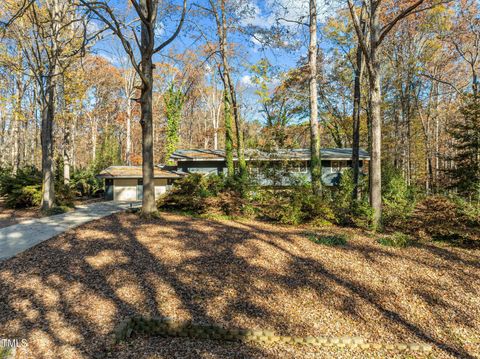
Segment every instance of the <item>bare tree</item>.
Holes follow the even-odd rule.
[[[353,126],[352,130],[353,134],[352,139],[352,157],[353,179],[354,188],[352,194],[353,200],[356,201],[359,199],[359,177],[360,173],[359,162],[360,140],[361,118],[361,88],[364,71],[364,62],[362,50],[359,43],[356,50],[356,60],[354,64],[354,88],[353,111],[352,120]],[[362,31],[365,37],[366,23],[363,17],[363,8],[360,18],[360,20]]]
[[[156,212],[154,184],[153,121],[153,109],[152,105],[153,87],[153,56],[171,43],[179,34],[184,22],[187,6],[187,0],[183,0],[181,17],[175,30],[166,40],[157,45],[155,44],[158,22],[159,0],[129,0],[140,22],[140,35],[135,24],[125,24],[114,10],[114,6],[108,1],[79,0],[83,6],[117,36],[141,81],[141,94],[139,100],[141,112],[140,121],[142,129],[142,150],[143,160],[142,164],[143,180],[143,194],[142,209],[143,213],[148,214]],[[141,53],[138,60],[136,56],[136,48]],[[130,30],[132,34],[133,40],[126,34]]]
[[[369,81],[370,103],[371,127],[371,155],[370,178],[370,202],[374,212],[374,224],[378,229],[381,225],[382,213],[381,179],[382,131],[382,122],[381,105],[382,101],[381,84],[381,65],[380,52],[382,44],[386,37],[391,31],[397,23],[408,17],[409,15],[430,9],[440,4],[449,2],[449,0],[437,0],[433,1],[423,0],[419,0],[412,2],[407,6],[396,14],[389,20],[385,24],[381,24],[380,20],[382,0],[362,0],[360,5],[365,7],[369,23],[369,42],[366,38],[362,30],[362,25],[357,12],[357,8],[352,0],[347,0],[350,12],[361,49],[365,58],[365,64],[367,69]]]
[[[209,0],[210,9],[206,9],[214,15],[217,31],[219,47],[219,52],[221,59],[221,68],[220,73],[227,95],[225,99],[227,105],[224,109],[231,107],[233,115],[235,127],[235,132],[237,139],[237,154],[240,177],[244,177],[247,173],[246,168],[246,164],[244,154],[244,148],[243,133],[241,127],[241,121],[240,114],[235,87],[232,77],[232,72],[230,66],[228,55],[228,33],[226,0],[220,0],[220,2]],[[229,114],[225,114],[227,119]]]

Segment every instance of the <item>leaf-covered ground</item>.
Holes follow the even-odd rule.
[[[106,343],[112,330],[123,318],[137,314],[172,317],[179,320],[188,319],[204,323],[216,323],[231,327],[243,327],[275,330],[278,334],[301,336],[358,336],[373,342],[425,342],[435,347],[431,357],[472,358],[480,356],[480,251],[472,249],[452,248],[434,244],[398,249],[383,247],[372,237],[357,231],[332,227],[319,231],[318,235],[347,235],[350,239],[345,246],[333,247],[320,245],[309,240],[301,228],[275,226],[259,222],[212,221],[164,213],[161,219],[146,221],[133,214],[118,214],[84,225],[43,243],[20,255],[0,264],[0,337],[27,339],[30,358],[87,358],[109,356],[113,358],[238,357],[329,358],[404,357],[394,352],[365,352],[358,350],[252,345],[172,338],[140,338],[106,351]],[[26,355],[25,348],[18,353]]]
[[[41,215],[38,210],[39,209],[34,208],[22,209],[14,209],[6,208],[4,199],[0,198],[0,228],[2,228],[17,224],[21,221],[35,218],[39,218]]]

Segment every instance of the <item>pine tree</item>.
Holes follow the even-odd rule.
[[[456,166],[449,173],[452,180],[452,187],[456,188],[460,194],[469,197],[480,198],[480,95],[470,95],[461,109],[461,119],[455,123],[450,130],[450,134],[455,139],[454,148],[454,152],[451,157]]]

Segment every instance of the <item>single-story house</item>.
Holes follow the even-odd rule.
[[[268,152],[249,148],[245,153],[245,157],[250,173],[261,186],[287,186],[297,181],[310,181],[310,149],[285,149]],[[154,171],[155,183],[155,193],[156,197],[168,191],[176,180],[190,173],[213,174],[226,174],[227,168],[224,150],[187,149],[174,151],[169,160],[175,162],[175,166],[156,166]],[[111,166],[100,173],[98,177],[105,179],[105,196],[106,200],[123,201],[134,201],[141,200],[143,193],[142,170],[141,166]],[[339,183],[342,171],[352,166],[352,148],[328,148],[321,150],[322,168],[322,182],[328,186],[333,186]],[[366,172],[366,164],[370,159],[369,153],[360,149],[360,165],[362,172]],[[234,163],[238,164],[238,159],[234,156]]]
[[[97,177],[105,179],[105,199],[116,201],[138,201],[142,199],[143,193],[142,166],[111,166],[101,172]],[[175,168],[163,167],[156,166],[154,169],[155,189],[155,195],[157,198],[168,191],[173,184],[173,181],[181,177],[181,174],[176,173]]]
[[[284,149],[268,152],[255,149],[246,149],[245,154],[245,159],[248,165],[250,173],[256,178],[260,184],[265,186],[276,185],[284,186],[291,184],[294,179],[303,179],[307,181],[311,180],[310,171],[310,164],[311,154],[309,149]],[[169,159],[175,162],[179,172],[184,173],[226,174],[227,169],[224,150],[176,150]],[[322,168],[322,180],[324,184],[332,186],[338,184],[342,172],[346,169],[352,167],[352,148],[326,148],[321,150]],[[360,167],[363,173],[367,168],[366,163],[371,159],[367,151],[360,149],[359,154]],[[234,163],[238,162],[238,158],[234,157]]]

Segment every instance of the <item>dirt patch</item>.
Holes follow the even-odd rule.
[[[118,214],[84,225],[45,242],[18,256],[0,264],[0,337],[16,337],[28,339],[30,354],[37,358],[87,358],[107,354],[105,344],[111,331],[122,319],[134,315],[168,316],[180,320],[190,319],[200,323],[215,323],[228,327],[242,327],[272,330],[280,334],[296,336],[359,336],[372,342],[423,342],[433,345],[435,358],[480,357],[480,251],[431,244],[401,249],[384,248],[372,238],[357,231],[332,227],[319,231],[325,235],[346,235],[349,239],[345,246],[337,247],[322,246],[307,239],[302,228],[275,226],[259,222],[214,221],[164,213],[159,220],[142,220],[134,214]],[[292,358],[345,357],[393,357],[395,353],[339,349],[251,345],[172,338],[139,339],[117,347],[110,353],[114,358],[229,357],[283,357]]]

